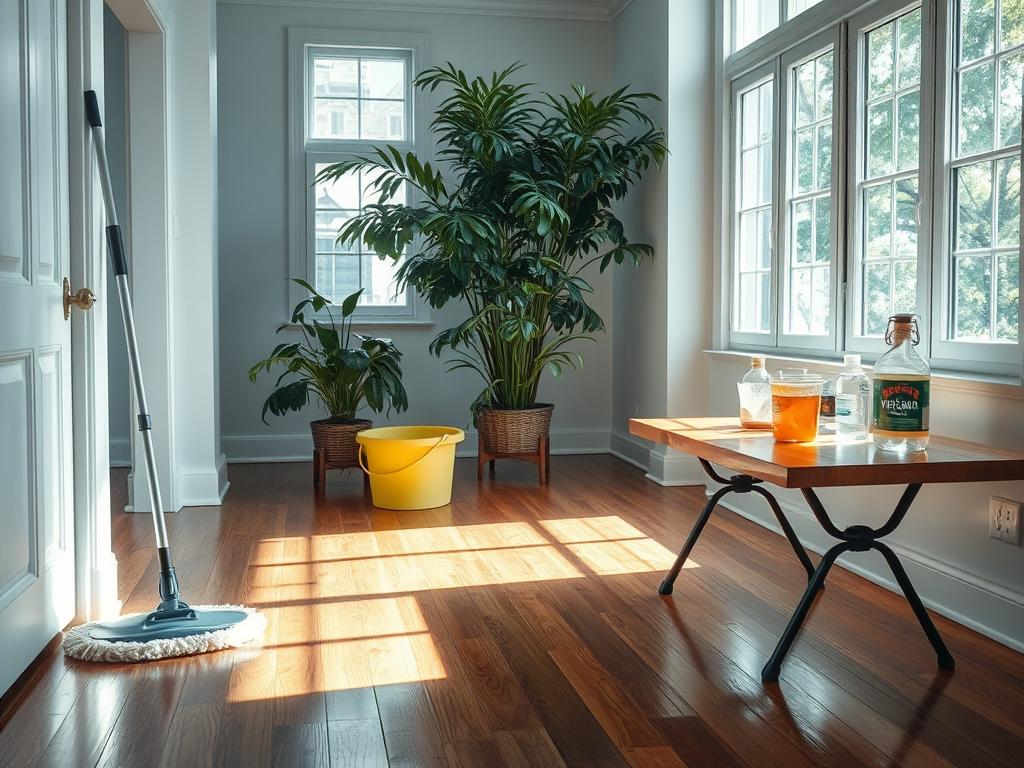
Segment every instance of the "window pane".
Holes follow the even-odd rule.
[[[995,15],[994,0],[961,0],[960,9],[961,37],[961,62],[969,62],[990,54],[994,51],[995,21]]]
[[[361,67],[360,96],[364,98],[396,99],[405,100],[405,75],[406,65],[404,60],[370,59],[361,59]]]
[[[956,176],[956,249],[961,250],[988,248],[992,243],[992,164],[987,161],[957,169]]]
[[[359,176],[357,172],[351,172],[331,182],[317,182],[315,188],[315,208],[320,209],[359,209]],[[319,163],[316,167],[317,174],[327,165]]]
[[[987,151],[993,149],[995,105],[994,62],[990,61],[965,71],[961,75],[959,121],[960,126],[959,141],[959,152],[961,156]]]
[[[812,305],[810,333],[816,335],[827,335],[829,327],[830,303],[830,270],[826,268],[816,268],[812,270]]]
[[[921,12],[920,8],[900,18],[898,22],[898,57],[899,61],[898,72],[898,87],[902,88],[919,83],[921,75]]]
[[[866,189],[864,205],[865,231],[865,257],[870,260],[889,259],[891,255],[892,223],[891,194],[891,184],[881,184]]]
[[[999,147],[1005,147],[1020,143],[1021,139],[1021,104],[1022,84],[1024,84],[1024,52],[1006,56],[1000,63],[999,124]]]
[[[893,37],[893,23],[889,23],[869,33],[867,45],[868,55],[868,99],[870,100],[887,95],[893,90],[893,76],[895,65],[895,51]]]
[[[817,95],[815,83],[815,65],[813,60],[797,66],[795,76],[796,124],[799,127],[814,121]]]
[[[1024,6],[1012,0],[1006,0],[1001,5],[1000,15],[1001,49],[1005,50],[1020,45],[1024,42]]]
[[[829,262],[831,257],[831,200],[829,196],[815,198],[814,205],[815,224],[814,257],[815,262]]]
[[[814,190],[815,152],[815,127],[810,127],[796,132],[795,155],[796,176],[794,184],[796,194],[800,194]]]
[[[346,99],[318,99],[314,100],[313,130],[312,134],[313,138],[330,139],[341,139],[346,140],[358,138],[358,101]]]
[[[757,250],[758,254],[757,269],[768,271],[771,266],[771,209],[764,209],[757,212],[759,222]]]
[[[893,122],[892,113],[893,103],[887,100],[869,108],[867,138],[868,147],[867,156],[867,177],[876,177],[893,172]]]
[[[362,108],[360,134],[362,139],[399,141],[405,138],[405,107],[403,102],[365,100],[360,102]]]
[[[989,340],[991,274],[991,257],[987,256],[960,257],[956,259],[955,282],[955,336],[961,339]]]
[[[812,205],[810,201],[795,203],[793,214],[793,260],[798,265],[811,263],[813,256],[812,231]]]
[[[831,122],[817,126],[817,169],[816,173],[817,183],[814,189],[821,190],[828,189],[831,185],[832,161],[832,131]]]
[[[897,101],[897,170],[901,171],[919,167],[919,138],[920,122],[919,118],[920,110],[919,100],[920,94],[918,90],[914,90],[899,97]]]
[[[791,278],[791,286],[789,298],[789,332],[795,334],[807,334],[811,332],[812,322],[812,293],[811,270],[805,269],[792,271]]]
[[[735,36],[734,49],[740,49],[777,27],[779,23],[779,5],[778,0],[735,0]]]
[[[890,308],[890,263],[887,261],[879,263],[866,263],[864,276],[865,290],[864,323],[863,334],[870,336],[879,336],[884,334],[891,313]]]
[[[805,10],[821,2],[821,0],[788,0],[787,7],[787,20],[801,13]]]
[[[997,246],[1015,246],[1019,243],[1020,223],[1020,160],[1017,156],[997,161]]]
[[[1019,276],[1020,260],[1018,254],[1005,254],[998,257],[997,265],[996,338],[1001,340],[1016,341],[1018,336],[1019,320]]]
[[[917,255],[917,238],[918,234],[917,211],[918,199],[917,178],[899,180],[895,186],[895,240],[894,257],[898,259],[912,259],[916,261]]]
[[[333,97],[354,98],[358,97],[358,73],[357,66],[358,60],[354,58],[337,58],[313,57],[314,97]]]
[[[740,213],[740,241],[738,252],[739,268],[741,272],[752,272],[756,270],[758,261],[758,247],[760,240],[758,231],[759,215],[758,211]]]
[[[916,278],[917,266],[916,261],[897,261],[892,264],[894,269],[893,292],[893,304],[888,314],[900,313],[917,312]]]
[[[354,211],[331,211],[325,212],[317,211],[315,216],[316,236],[316,252],[333,252],[342,250],[341,246],[335,243],[340,228],[358,212]],[[346,247],[351,249],[351,245]]]
[[[833,58],[830,54],[819,58],[815,60],[817,81],[816,90],[817,97],[816,108],[816,119],[820,120],[831,116],[833,107]]]

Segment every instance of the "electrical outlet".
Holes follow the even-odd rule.
[[[995,497],[990,497],[989,513],[989,536],[998,540],[1020,546],[1020,534],[1021,502]]]

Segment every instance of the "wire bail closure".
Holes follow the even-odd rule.
[[[920,342],[920,336],[917,316],[913,314],[897,314],[890,317],[888,321],[885,336],[885,342],[892,346],[894,336],[898,335],[897,326],[903,325],[909,327],[908,335],[913,346],[917,346]]]

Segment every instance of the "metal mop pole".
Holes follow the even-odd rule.
[[[107,218],[106,236],[114,273],[127,347],[134,394],[138,408],[137,422],[144,448],[149,495],[160,567],[160,579],[159,590],[162,602],[158,610],[175,610],[186,605],[180,601],[178,585],[170,553],[159,485],[151,430],[152,424],[148,409],[141,370],[132,305],[127,277],[127,267],[121,230],[118,222],[112,189],[99,107],[95,91],[85,91],[85,113],[91,129],[98,160],[101,186]]]

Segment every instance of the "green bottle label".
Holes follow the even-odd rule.
[[[926,377],[916,377],[910,375],[887,378],[876,377],[873,383],[873,395],[874,431],[878,433],[918,433],[927,432],[929,428],[929,404],[930,380]]]

